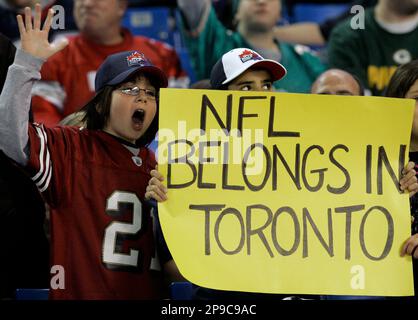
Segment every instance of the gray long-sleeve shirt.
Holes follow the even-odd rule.
[[[40,71],[41,67],[45,60],[33,56],[23,51],[18,49],[15,58],[14,62],[9,68],[3,90],[0,96],[0,149],[8,156],[21,165],[26,165],[29,159],[28,128],[29,113],[32,87],[35,81],[41,79]]]

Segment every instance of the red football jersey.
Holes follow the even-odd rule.
[[[56,127],[52,129],[35,124],[29,126],[30,155],[28,170],[51,209],[51,222],[52,266],[58,266],[64,273],[65,283],[57,288],[52,274],[50,298],[55,299],[148,299],[161,298],[161,274],[150,269],[155,262],[153,258],[155,251],[152,216],[144,201],[144,195],[150,176],[150,170],[155,167],[155,159],[152,151],[142,147],[137,157],[114,137],[102,131],[88,130],[71,127]]]
[[[66,48],[50,57],[43,65],[41,71],[42,80],[34,84],[32,106],[35,121],[49,126],[55,125],[64,117],[79,110],[94,96],[94,81],[97,70],[106,57],[117,52],[135,50],[142,52],[151,62],[165,73],[169,81],[169,87],[187,88],[189,84],[189,79],[186,73],[182,68],[180,60],[174,49],[167,44],[153,39],[141,36],[133,36],[127,29],[123,29],[123,42],[116,45],[101,45],[91,42],[82,35],[72,36]]]

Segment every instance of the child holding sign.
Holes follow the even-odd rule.
[[[155,167],[154,155],[147,147],[155,135],[157,128],[158,89],[167,86],[167,78],[161,70],[150,63],[142,53],[135,51],[123,52],[108,56],[99,69],[95,81],[96,96],[85,106],[87,130],[76,127],[62,127],[50,128],[27,122],[32,86],[40,77],[39,70],[46,59],[66,46],[64,42],[58,45],[49,44],[48,37],[54,10],[49,11],[45,24],[41,29],[41,9],[39,3],[35,9],[34,21],[32,25],[30,8],[25,8],[25,17],[18,16],[18,23],[21,36],[22,49],[17,52],[15,62],[10,68],[0,102],[0,144],[5,153],[25,168],[35,182],[51,209],[52,274],[50,297],[56,299],[156,299],[162,298],[160,272],[156,272],[153,226],[153,218],[144,200],[145,189],[150,177],[150,170]]]

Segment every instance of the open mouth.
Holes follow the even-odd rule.
[[[145,111],[142,109],[138,109],[133,113],[132,118],[133,122],[136,124],[142,124],[144,120],[145,115]]]

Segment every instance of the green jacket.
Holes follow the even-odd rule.
[[[365,29],[351,29],[351,18],[345,20],[335,27],[331,34],[328,46],[328,55],[330,67],[343,69],[357,76],[362,82],[364,86],[370,90],[373,95],[384,95],[386,89],[390,79],[398,66],[414,59],[418,58],[418,27],[409,33],[401,34],[394,34],[387,31],[380,26],[376,21],[374,17],[374,8],[370,8],[365,11]]]
[[[182,28],[185,40],[191,59],[192,64],[198,80],[202,79],[209,78],[212,67],[222,55],[232,49],[242,47],[252,48],[238,32],[233,32],[225,28],[223,24],[219,21],[213,8],[212,8],[207,21],[203,29],[197,36],[193,37],[185,29],[184,24]],[[310,91],[311,85],[318,75],[326,69],[318,57],[313,54],[307,47],[298,45],[293,45],[285,43],[277,43],[282,55],[280,63],[284,65],[287,70],[287,75],[282,79],[276,82],[275,86],[278,91],[282,91],[298,93],[305,93]]]

